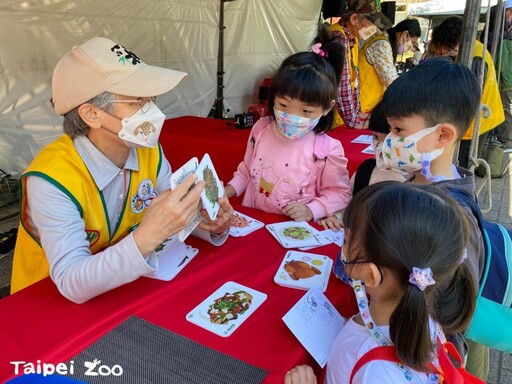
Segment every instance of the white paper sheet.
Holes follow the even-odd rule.
[[[344,325],[345,319],[338,312],[321,291],[317,288],[312,288],[284,315],[283,320],[288,327],[296,337],[322,368],[326,365],[332,344]]]

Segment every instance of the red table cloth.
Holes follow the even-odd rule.
[[[283,315],[304,295],[304,291],[283,287],[274,283],[273,278],[286,252],[264,228],[244,237],[230,237],[224,245],[216,247],[194,238],[187,239],[187,243],[198,248],[200,253],[170,282],[141,278],[80,305],[70,302],[60,295],[52,281],[48,278],[0,301],[0,383],[14,376],[14,361],[64,363],[132,314],[212,348],[270,371],[264,383],[280,383],[288,369],[297,364],[311,364],[322,377],[323,372],[282,321]],[[228,182],[245,152],[249,129],[235,129],[232,121],[187,116],[166,121],[161,137],[162,147],[174,170],[196,155],[200,160],[204,153],[209,153],[221,180]],[[268,298],[247,321],[228,338],[219,337],[187,321],[185,315],[226,281],[233,281],[268,294]],[[331,275],[326,295],[345,317],[357,313],[352,289]],[[369,131],[356,131],[341,127],[329,134],[341,141],[349,160],[348,167],[352,175],[361,161],[370,156],[361,153],[365,145],[350,143],[353,139]],[[285,216],[273,215],[236,205],[236,199],[234,204],[241,212],[267,223],[289,220]],[[340,248],[335,245],[328,245],[310,251],[335,258]]]
[[[238,165],[242,161],[244,156],[250,129],[238,129],[234,127],[234,122],[230,120],[222,120],[190,116],[184,116],[166,121],[160,137],[160,141],[166,156],[171,164],[172,169],[177,169],[192,157],[196,156],[200,161],[204,153],[209,153],[220,179],[226,183],[230,181]],[[328,134],[337,139],[342,143],[348,162],[348,171],[352,175],[363,160],[373,156],[360,152],[368,145],[351,143],[351,141],[361,135],[367,135],[372,132],[365,130],[354,130],[341,126]]]
[[[230,237],[224,245],[217,247],[195,238],[189,237],[186,242],[200,250],[198,255],[170,282],[143,278],[108,292],[80,305],[72,303],[60,295],[52,281],[48,278],[0,301],[0,383],[14,376],[14,361],[56,363],[65,362],[131,315],[135,315],[212,348],[269,371],[264,383],[281,383],[286,371],[297,364],[310,364],[321,377],[323,372],[282,321],[284,315],[306,292],[281,286],[272,281],[286,252],[264,227],[263,228],[245,237]],[[230,336],[225,339],[187,321],[186,314],[227,281],[233,281],[268,294],[267,300]],[[353,290],[331,274],[326,295],[344,317],[357,313]],[[288,220],[285,216],[270,214],[244,207],[235,207],[240,211],[268,224]],[[339,250],[338,246],[332,244],[309,251],[335,258]],[[75,372],[79,371],[82,367],[75,367]]]

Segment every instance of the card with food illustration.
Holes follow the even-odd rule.
[[[287,252],[273,280],[281,286],[306,290],[315,287],[319,288],[322,292],[326,291],[333,262],[330,258],[324,255],[295,251],[287,251]]]
[[[284,248],[314,247],[324,245],[325,239],[320,233],[320,232],[306,222],[287,221],[279,223],[265,225],[269,231]]]
[[[224,189],[219,179],[209,155],[205,153],[196,171],[195,172],[199,180],[203,180],[205,183],[205,187],[201,194],[201,199],[203,207],[208,213],[211,220],[215,220],[220,207],[218,201],[224,194]]]
[[[228,337],[266,300],[267,296],[266,294],[240,284],[231,281],[227,282],[213,293],[199,305],[186,315],[187,320],[211,332],[223,337]]]
[[[182,183],[189,175],[194,173],[197,169],[199,164],[197,157],[194,157],[191,159],[181,167],[172,173],[170,181],[171,189],[174,189],[178,185]],[[202,217],[199,212],[196,215],[186,227],[178,233],[178,239],[182,242],[191,234],[198,225],[202,219]]]
[[[146,275],[146,277],[167,281],[172,280],[198,253],[198,249],[190,246],[184,243],[175,236],[164,241],[160,246],[155,249],[158,259],[158,269],[150,274]]]
[[[247,235],[263,227],[264,223],[261,222],[237,211],[234,211],[231,221],[231,224],[229,232],[231,236],[238,237]]]

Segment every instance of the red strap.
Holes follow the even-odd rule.
[[[397,356],[395,346],[379,346],[368,351],[358,360],[352,370],[350,378],[350,384],[352,384],[353,379],[357,372],[366,364],[374,360],[383,360],[398,363],[400,362]]]
[[[466,371],[462,363],[462,360],[454,345],[448,342],[443,344],[438,343],[438,347],[437,351],[440,370],[439,374],[444,378],[444,382],[448,384],[485,384],[485,382]],[[458,364],[457,369],[453,364],[448,355],[451,355]]]

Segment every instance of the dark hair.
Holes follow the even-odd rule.
[[[455,63],[450,59],[445,57],[437,57],[419,64],[393,81],[384,93],[382,101],[383,114],[386,118],[393,117],[398,118],[409,117],[413,115],[419,115],[424,118],[428,126],[433,126],[440,123],[450,123],[456,127],[459,139],[463,137],[479,110],[481,95],[480,86],[475,76],[466,66]]]
[[[433,30],[431,44],[437,47],[441,47],[445,48],[449,50],[456,48],[459,44],[461,40],[462,32],[463,19],[458,16],[452,16],[447,18],[438,26]]]
[[[369,123],[368,127],[371,131],[380,133],[384,133],[388,134],[390,132],[390,128],[386,118],[383,114],[382,108],[382,104],[380,101],[374,108],[371,113],[369,119]]]
[[[320,106],[324,109],[331,111],[326,115],[321,117],[314,131],[318,133],[325,132],[331,128],[333,120],[333,111],[330,101],[335,100],[345,52],[344,46],[338,43],[335,36],[329,35],[327,27],[321,23],[319,27],[318,34],[313,43],[321,43],[321,49],[325,52],[325,56],[310,52],[302,52],[291,55],[283,61],[273,78],[269,90],[269,113],[274,117],[274,100],[276,96],[281,97],[285,96],[296,99],[314,106]]]
[[[411,18],[409,19],[405,19],[400,22],[393,27],[389,28],[387,31],[391,45],[393,53],[393,57],[396,62],[398,47],[396,33],[404,32],[408,32],[410,37],[421,37],[421,28],[418,20]]]
[[[343,221],[350,237],[348,253],[354,258],[369,260],[395,276],[403,290],[403,296],[390,318],[390,335],[400,360],[410,368],[421,371],[429,371],[427,365],[431,360],[434,346],[432,342],[429,326],[429,316],[438,321],[444,329],[460,331],[467,327],[475,307],[476,289],[466,264],[461,262],[468,236],[467,217],[461,207],[447,194],[439,188],[427,185],[388,181],[371,185],[354,196],[344,213]],[[435,283],[422,291],[408,280],[413,267],[431,269]]]

